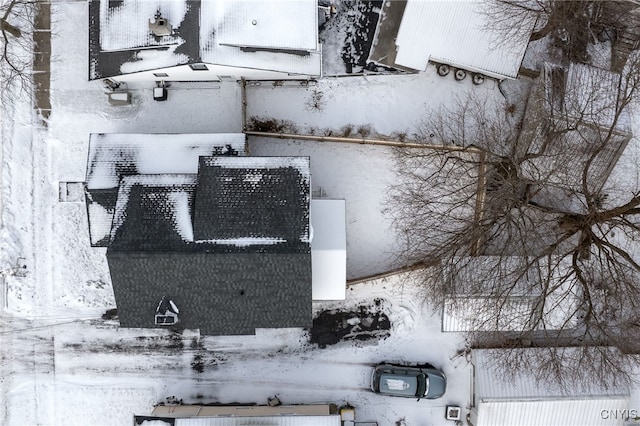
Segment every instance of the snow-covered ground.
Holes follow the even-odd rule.
[[[53,8],[52,112],[47,128],[38,127],[28,99],[17,105],[9,120],[2,119],[0,269],[7,282],[6,304],[0,319],[0,425],[131,425],[133,414],[148,414],[154,405],[172,395],[187,402],[263,403],[277,393],[284,404],[329,402],[354,404],[358,421],[375,420],[381,425],[392,425],[404,417],[407,425],[444,425],[445,405],[468,407],[471,401],[471,368],[464,356],[456,356],[465,346],[460,335],[441,332],[441,315],[425,305],[419,283],[396,276],[354,285],[348,288],[346,301],[315,303],[312,310],[351,309],[382,299],[380,307],[392,324],[387,339],[343,342],[322,349],[310,343],[307,332],[295,329],[259,330],[256,336],[202,338],[192,332],[173,334],[165,331],[119,329],[116,322],[100,319],[106,309],[115,307],[104,250],[90,248],[85,203],[58,201],[59,182],[82,182],[85,178],[89,134],[100,132],[159,133],[241,132],[243,126],[241,90],[237,83],[202,84],[174,83],[165,102],[153,102],[151,85],[131,86],[134,102],[126,107],[109,106],[101,81],[87,82],[87,4],[83,2],[55,2]],[[500,105],[504,101],[496,83],[488,80],[482,87],[437,76],[433,68],[419,75],[331,77],[308,86],[263,84],[247,87],[247,116],[294,121],[300,133],[375,137],[379,135],[411,137],[422,117],[432,109],[451,104],[471,91]],[[399,242],[383,212],[389,185],[393,184],[395,173],[390,148],[376,146],[249,137],[251,155],[307,155],[311,157],[312,185],[322,187],[327,197],[347,199],[347,274],[350,279],[382,272],[394,266],[392,253]],[[381,361],[433,364],[446,372],[449,386],[444,397],[435,401],[389,398],[373,394],[369,389],[372,366]]]

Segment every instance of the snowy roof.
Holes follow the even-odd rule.
[[[193,233],[191,229],[191,207],[193,195],[198,175],[190,174],[188,175],[135,175],[123,177],[120,184],[111,229],[110,248],[133,250],[150,250],[165,249],[169,247],[182,247],[185,241],[193,240]]]
[[[199,156],[224,155],[245,155],[245,136],[241,134],[90,134],[86,183],[87,187],[87,204],[91,242],[95,246],[106,246],[111,228],[120,180],[124,176],[135,174],[196,174],[198,169],[198,160]]]
[[[109,249],[123,251],[233,252],[238,251],[309,252],[309,159],[301,157],[200,157],[200,167],[197,174],[139,174],[123,176],[119,183],[111,227]]]
[[[489,18],[482,9],[489,3],[481,0],[463,1],[408,0],[396,37],[397,52],[395,64],[417,70],[425,70],[429,60],[457,66],[498,78],[516,78],[537,18],[534,14],[526,21],[513,24],[521,30],[506,37],[500,30],[492,30],[493,26]]]
[[[580,192],[582,191],[582,175],[587,161],[591,161],[589,167],[587,181],[590,190],[593,194],[601,189],[631,138],[630,123],[630,116],[626,110],[622,111],[616,119],[620,75],[609,71],[582,64],[570,64],[568,69],[545,62],[537,90],[533,91],[528,101],[526,115],[533,117],[544,112],[546,120],[534,119],[528,121],[529,125],[538,127],[521,133],[525,143],[531,140],[530,152],[542,151],[542,155],[524,165],[524,170],[532,180],[544,181],[550,184]],[[547,144],[550,134],[554,134],[553,144]]]
[[[569,426],[623,426],[629,424],[623,419],[624,415],[619,414],[629,412],[629,397],[613,396],[615,397],[596,397],[570,398],[555,400],[551,399],[522,401],[489,401],[480,403],[476,408],[471,411],[471,423],[475,426],[491,426],[498,425],[521,426],[556,425]]]
[[[237,155],[244,146],[244,137],[236,138],[235,145],[219,143],[228,139],[224,136],[209,138],[201,146],[193,135],[160,135],[125,135],[92,135],[88,173],[88,207],[92,244],[108,246],[107,257],[121,326],[141,328],[170,326],[156,323],[156,309],[160,300],[171,300],[180,309],[175,326],[199,330],[206,335],[251,334],[258,328],[309,327],[311,320],[312,282],[309,227],[310,173],[309,157],[246,157]],[[106,236],[97,235],[96,230],[103,232]],[[175,146],[168,144],[174,138]]]
[[[584,64],[570,63],[567,70],[561,66],[544,62],[541,82],[544,86],[546,101],[551,107],[553,116],[573,118],[578,118],[583,121],[608,128],[613,125],[617,109],[618,96],[622,79],[620,74],[607,70]],[[623,133],[630,133],[630,116],[625,109],[615,124],[615,129]]]
[[[147,1],[123,0],[116,2],[105,0],[89,0],[90,14],[90,61],[89,78],[95,79],[141,71],[145,71],[188,64],[207,63],[224,66],[275,71],[294,75],[317,76],[321,74],[321,55],[318,41],[317,0],[283,0],[267,1],[245,0],[153,0]],[[167,20],[172,29],[168,35],[153,35],[148,25],[159,16]]]
[[[629,396],[629,388],[625,386],[613,386],[609,383],[599,383],[595,381],[589,381],[589,387],[582,390],[577,386],[570,387],[568,392],[556,384],[552,379],[539,381],[532,370],[524,369],[518,370],[517,374],[509,374],[509,378],[505,379],[496,366],[496,359],[502,351],[520,351],[523,357],[537,357],[542,360],[543,355],[536,355],[537,352],[548,350],[548,348],[523,348],[521,349],[481,349],[472,351],[475,376],[475,387],[476,403],[487,401],[510,400],[549,399],[596,397]],[[567,354],[567,364],[572,359],[572,350],[578,357],[582,348],[564,348]],[[574,367],[566,364],[568,369]]]
[[[553,276],[545,276],[546,268],[542,263],[523,256],[479,256],[468,258],[460,258],[454,267],[450,267],[451,293],[443,303],[442,332],[474,331],[516,331],[538,329],[556,330],[573,326],[576,320],[575,315],[577,296],[572,292],[572,282],[562,282],[559,278],[561,274],[560,268],[555,268]],[[544,293],[544,279],[549,279],[551,293]],[[532,262],[532,266],[525,266]]]
[[[273,240],[288,244],[300,242],[308,245],[309,239],[310,165],[308,157],[201,157],[194,205],[193,228],[195,239],[201,241],[246,238]]]
[[[579,382],[573,386],[565,382],[566,389],[560,388],[552,379],[540,381],[530,369],[519,368],[516,375],[512,370],[507,375],[496,367],[496,358],[502,351],[513,351],[517,349],[487,349],[485,350],[473,350],[475,405],[471,411],[471,421],[475,426],[502,425],[523,426],[544,425],[552,425],[575,426],[592,425],[596,426],[615,425],[621,426],[625,424],[622,418],[603,418],[602,413],[604,409],[612,411],[628,409],[630,395],[628,386],[619,387],[590,380],[588,388],[580,389]],[[537,352],[544,351],[549,348],[524,348],[519,350],[524,357],[543,358]],[[569,355],[568,360],[573,356],[579,356],[581,348],[563,348]],[[510,356],[518,356],[511,352]]]
[[[340,426],[340,415],[331,414],[333,408],[327,404],[309,404],[269,406],[261,405],[215,405],[182,404],[178,405],[156,405],[148,418],[174,418],[182,421],[186,424],[209,424],[210,419],[216,417],[238,419],[244,424],[270,424],[278,425],[282,423],[272,422],[274,417],[293,419],[291,424],[304,426],[317,424],[312,418],[318,418],[318,425],[324,425],[326,420],[328,425],[333,425],[336,420]],[[200,419],[203,423],[196,423],[195,419]],[[191,423],[188,419],[194,419]],[[141,418],[145,416],[135,416]],[[229,423],[234,425],[237,423]]]
[[[224,134],[113,134],[95,133],[90,136],[86,183],[88,189],[107,189],[117,187],[122,176],[132,174],[167,174],[198,173],[198,157],[217,155],[245,155],[245,135],[240,133]]]
[[[253,47],[292,50],[316,50],[318,46],[318,40],[317,31],[310,31],[317,19],[317,5],[315,1],[266,0],[218,1],[221,12],[220,20],[225,24],[219,26],[218,39],[219,44],[243,47]],[[204,6],[207,13],[211,6],[210,2]]]
[[[312,264],[312,294],[313,300],[344,300],[346,296],[346,247],[345,200],[316,199],[311,201],[311,224],[313,232],[311,242]]]

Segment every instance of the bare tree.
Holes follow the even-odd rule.
[[[32,36],[36,11],[37,0],[0,0],[0,91],[6,101],[30,86],[32,81],[33,41]]]
[[[443,309],[443,329],[468,332],[471,346],[518,348],[529,346],[582,348],[591,352],[600,347],[613,348],[625,353],[640,353],[640,210],[640,180],[624,187],[608,178],[631,137],[628,113],[640,88],[640,64],[636,56],[621,75],[575,63],[567,69],[546,65],[538,85],[531,90],[524,117],[515,117],[512,110],[474,97],[462,99],[454,107],[433,111],[419,127],[417,135],[422,142],[444,146],[439,150],[398,149],[396,153],[399,175],[387,207],[404,239],[404,249],[400,255],[403,260],[420,265],[426,297]],[[601,377],[626,371],[614,358],[598,357],[597,351],[588,359],[601,360],[590,366]],[[541,362],[554,367],[553,356]]]
[[[531,36],[532,42],[551,35],[555,45],[561,49],[567,60],[589,63],[591,58],[588,52],[588,45],[607,40],[615,42],[617,38],[626,35],[630,30],[632,34],[638,32],[639,25],[634,18],[629,16],[629,12],[639,6],[628,1],[605,1],[583,0],[568,1],[564,0],[490,0],[483,9],[488,18],[488,24],[505,38],[512,36],[518,31],[518,23],[525,22],[532,16],[537,16],[538,20],[536,27]]]

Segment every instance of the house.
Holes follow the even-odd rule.
[[[626,386],[611,386],[611,383],[600,383],[588,377],[583,378],[589,386],[584,386],[567,384],[567,389],[562,389],[550,378],[540,378],[530,369],[520,369],[506,374],[495,366],[503,351],[514,351],[518,349],[486,349],[472,351],[473,379],[473,395],[469,419],[469,424],[476,426],[499,425],[522,426],[547,425],[584,426],[626,425],[626,419],[633,416],[634,406],[630,404],[630,389]],[[538,357],[545,348],[525,348],[519,350],[524,357]],[[519,356],[511,352],[510,357]],[[565,348],[570,352],[573,348]]]
[[[573,291],[571,282],[563,282],[559,276],[561,272],[554,268],[555,274],[551,276],[545,276],[547,269],[543,261],[521,256],[506,257],[485,255],[458,259],[455,263],[446,268],[446,278],[450,290],[443,303],[442,332],[516,332],[536,330],[561,330],[577,326],[577,296]]]
[[[270,1],[248,0],[89,0],[89,80],[111,78],[118,82],[188,81],[251,80],[310,79],[321,75],[321,47],[318,41],[318,15],[317,0],[278,0]]]
[[[244,148],[244,134],[169,135],[91,134],[87,173],[86,192],[91,242],[94,247],[105,247],[121,326],[139,328],[158,327],[199,329],[205,335],[252,334],[258,328],[308,327],[311,323],[311,300],[345,299],[346,262],[343,200],[311,200],[309,159],[305,157],[247,157]],[[318,235],[319,247],[312,243],[313,234]],[[314,211],[320,218],[312,221]]]
[[[461,70],[454,76],[459,80],[463,79],[468,71],[480,76],[473,79],[475,84],[480,84],[486,75],[501,80],[507,78],[516,78],[537,19],[535,14],[523,15],[524,19],[519,22],[514,22],[508,34],[496,27],[486,9],[490,2],[480,0],[460,2],[452,1],[408,0],[384,2],[381,15],[374,39],[369,61],[395,68],[413,71],[425,71],[431,62],[438,66],[445,65],[438,70],[441,76],[447,74],[450,66]]]
[[[134,416],[134,426],[197,426],[201,425],[216,426],[257,425],[290,426],[342,426],[341,416],[333,406],[319,404],[318,405],[240,406],[223,406],[217,405],[213,406],[199,405],[157,405],[149,416]]]
[[[545,63],[536,86],[532,90],[526,108],[524,126],[519,138],[518,147],[530,153],[537,153],[536,159],[524,167],[525,176],[536,182],[544,182],[550,186],[560,188],[570,192],[586,195],[583,186],[583,172],[590,161],[586,177],[586,189],[592,196],[601,190],[632,136],[629,113],[618,105],[622,79],[621,75],[610,71],[583,64],[572,63],[567,67]],[[553,199],[553,192],[538,194]],[[567,203],[567,197],[561,197],[562,202]]]

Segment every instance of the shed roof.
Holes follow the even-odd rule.
[[[295,75],[316,76],[321,75],[321,55],[318,41],[317,0],[283,0],[269,1],[243,0],[151,0],[147,1],[123,0],[115,2],[108,0],[89,0],[90,27],[89,32],[90,51],[89,78],[94,79],[189,64],[204,63],[233,67],[274,71]],[[154,36],[148,26],[158,16],[165,18],[173,28],[169,35]]]
[[[442,330],[446,332],[471,331],[518,331],[536,329],[556,330],[573,326],[576,321],[575,315],[578,297],[574,294],[572,282],[564,282],[561,278],[563,274],[562,262],[549,273],[544,262],[523,256],[475,256],[467,258],[461,258],[449,267],[450,293],[445,299],[443,306]],[[545,281],[549,281],[550,292],[545,293]]]
[[[342,423],[339,415],[314,416],[282,415],[277,416],[252,417],[204,417],[178,418],[172,419],[168,418],[137,416],[134,421],[134,426],[266,426],[340,426]]]
[[[521,349],[485,349],[472,351],[472,361],[474,365],[474,406],[471,411],[471,422],[477,426],[501,425],[526,426],[548,425],[579,426],[587,425],[602,426],[610,424],[621,426],[625,424],[623,418],[602,417],[603,410],[610,410],[609,413],[628,408],[630,396],[629,388],[625,386],[612,386],[608,383],[588,382],[588,386],[581,386],[581,378],[576,378],[576,383],[566,383],[563,389],[552,378],[539,380],[534,371],[527,369],[521,369],[504,374],[496,364],[496,356],[505,351],[510,351],[510,356],[519,357],[514,351],[520,351],[520,356],[542,359],[539,353],[550,348],[523,348]],[[554,348],[565,351],[567,367],[575,371],[572,360],[579,356],[583,348]],[[608,347],[594,347],[593,350],[616,350]]]
[[[515,372],[510,372],[508,378],[497,369],[495,360],[496,356],[505,351],[519,351],[523,356],[543,358],[536,353],[543,352],[549,348],[523,348],[521,349],[481,349],[472,351],[475,376],[475,392],[476,402],[510,400],[508,401],[546,399],[578,399],[588,397],[595,397],[606,398],[620,396],[629,396],[629,388],[625,386],[611,386],[607,383],[590,382],[587,388],[582,389],[578,386],[571,387],[567,382],[566,389],[562,388],[550,378],[546,380],[538,380],[533,371],[522,369]],[[573,368],[568,364],[572,358],[574,352],[577,357],[583,348],[563,348],[566,355],[567,368]],[[597,347],[593,350],[600,350],[608,348]],[[514,357],[517,353],[511,352]]]
[[[516,401],[488,401],[480,403],[477,407],[472,410],[472,421],[475,426],[489,426],[498,425],[521,426],[557,425],[568,426],[622,426],[627,424],[622,413],[629,408],[629,398],[622,396],[615,396],[611,397],[594,397]]]
[[[405,8],[396,38],[397,52],[395,64],[417,70],[425,70],[429,60],[450,64],[498,78],[516,78],[537,18],[534,14],[527,21],[514,23],[521,30],[507,37],[498,30],[493,30],[494,26],[483,9],[488,3],[482,0],[462,1],[418,0],[407,0]]]
[[[311,224],[313,232],[311,241],[312,267],[313,272],[312,281],[312,288],[313,300],[344,300],[346,296],[346,241],[345,200],[319,199],[311,200]]]
[[[630,128],[630,113],[617,105],[621,78],[619,74],[582,64],[570,64],[568,68],[545,62],[537,88],[528,99],[526,115],[532,117],[525,125],[525,131],[521,132],[522,146],[529,144],[528,151],[541,153],[536,158],[523,164],[523,172],[535,181],[543,181],[555,186],[582,193],[582,178],[588,160],[589,166],[586,182],[591,193],[597,193],[603,186],[632,136]],[[552,193],[542,195],[550,199]],[[565,196],[562,202],[567,203]]]

